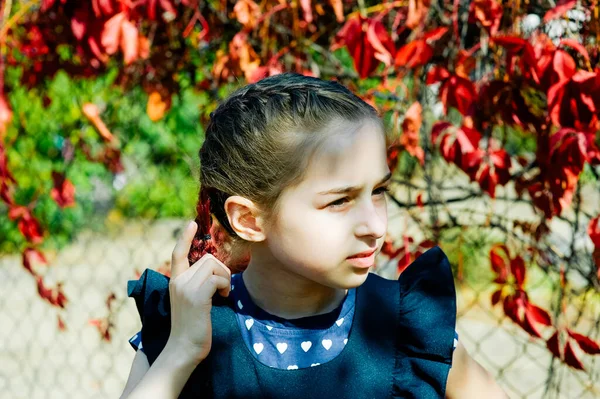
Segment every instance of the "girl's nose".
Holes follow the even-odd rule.
[[[382,205],[375,204],[371,201],[367,201],[367,205],[363,206],[360,212],[360,219],[356,229],[356,235],[360,237],[369,236],[378,239],[385,235],[387,228],[387,209],[385,201]]]

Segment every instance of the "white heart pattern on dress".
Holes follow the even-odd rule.
[[[285,343],[277,343],[276,346],[278,351],[282,354],[287,350],[288,345]]]
[[[242,310],[243,306],[240,300],[238,300],[237,304],[240,310],[241,308]]]
[[[336,324],[339,326],[337,327],[341,326],[342,322],[343,324],[344,318],[342,318],[338,320],[337,319]]]
[[[332,345],[332,341],[328,339],[324,339],[322,342],[322,345],[326,348],[324,349],[328,350],[330,349]]]
[[[319,363],[315,363],[311,364],[311,367],[317,366],[321,364]]]
[[[253,346],[254,349],[257,354],[259,354],[263,351],[264,347],[265,346],[261,343],[255,343]]]
[[[270,331],[271,331],[273,327],[271,326],[266,326],[266,328]]]
[[[348,341],[348,339],[344,339],[343,343],[344,341],[344,345],[346,345]]]
[[[289,370],[293,370],[298,369],[298,366],[296,365],[291,365],[286,368]]]
[[[250,329],[253,325],[254,324],[254,320],[252,318],[248,318],[250,319],[245,320],[245,323],[248,330],[250,330]]]
[[[313,343],[309,341],[305,341],[301,343],[301,345],[302,349],[306,352],[311,348],[312,344]]]
[[[235,287],[234,285],[231,285],[231,291],[233,291]]]

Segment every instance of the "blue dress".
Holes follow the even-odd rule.
[[[455,330],[456,305],[453,279],[446,255],[436,246],[425,253],[404,271],[398,280],[387,280],[371,273],[363,286],[351,290],[338,308],[326,314],[291,320],[282,319],[268,313],[253,304],[243,283],[242,273],[231,276],[233,289],[227,299],[215,294],[211,315],[213,323],[213,345],[210,355],[193,373],[180,397],[246,398],[251,397],[324,397],[335,391],[335,387],[344,386],[343,393],[337,390],[336,397],[353,397],[436,398],[444,396],[446,379],[457,337]],[[129,295],[135,298],[143,323],[142,331],[129,340],[134,348],[142,348],[152,364],[166,343],[170,326],[167,277],[148,269],[138,280],[129,282]]]

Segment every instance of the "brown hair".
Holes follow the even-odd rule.
[[[236,260],[235,251],[244,247],[239,245],[242,241],[230,226],[224,207],[226,199],[232,195],[242,196],[254,202],[269,221],[277,212],[279,198],[284,188],[292,187],[302,181],[309,162],[316,149],[328,138],[323,129],[336,120],[355,122],[370,119],[384,127],[375,109],[339,83],[292,73],[285,73],[270,77],[238,89],[212,113],[205,135],[205,140],[199,152],[200,162],[200,183],[201,187],[197,209],[199,228],[188,258],[192,264],[206,252],[219,253],[219,248],[227,246],[227,250],[215,256],[230,267],[236,268],[244,267],[248,256]],[[209,212],[216,218],[216,226],[212,224]],[[210,233],[214,243],[206,242]]]

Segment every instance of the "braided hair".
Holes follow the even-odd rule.
[[[284,73],[267,78],[239,89],[229,96],[211,115],[205,134],[205,139],[199,152],[200,164],[200,187],[196,221],[199,227],[188,256],[191,265],[207,252],[212,254],[232,269],[243,270],[249,261],[249,243],[239,238],[230,224],[224,207],[226,199],[233,195],[243,196],[257,205],[265,220],[270,221],[277,212],[278,200],[283,190],[301,182],[314,152],[328,137],[329,126],[340,121],[360,122],[368,119],[377,122],[384,133],[383,124],[376,110],[341,84],[293,73]]]

